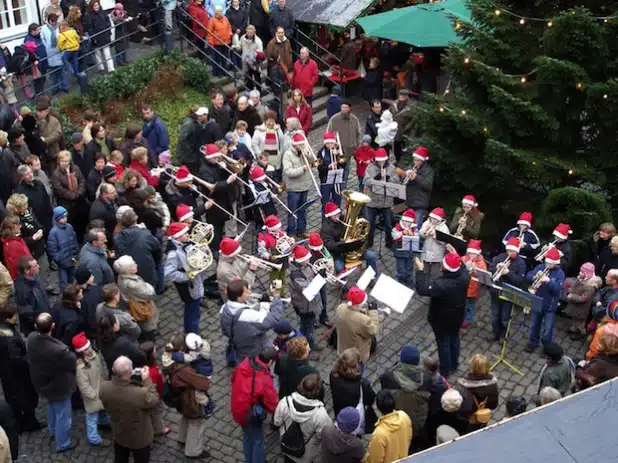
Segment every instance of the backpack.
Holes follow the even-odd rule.
[[[305,441],[300,424],[292,420],[291,425],[285,429],[285,422],[283,425],[285,430],[281,438],[281,442],[280,446],[283,453],[290,456],[298,458],[302,458],[305,452],[305,446],[310,441],[313,436],[313,434]],[[289,396],[285,398],[289,411],[290,409]]]
[[[475,396],[472,393],[472,398],[477,408],[475,412],[470,416],[469,421],[470,424],[487,424],[492,418],[492,411],[486,407],[487,398],[479,403]]]

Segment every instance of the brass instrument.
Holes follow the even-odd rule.
[[[414,166],[408,173],[407,171],[404,179],[402,183],[407,185],[411,179],[412,175],[417,173],[418,169]]]
[[[191,241],[199,245],[207,246],[211,243],[214,238],[214,229],[213,225],[194,219],[192,219],[194,223],[193,227],[191,229],[189,237]]]
[[[539,288],[543,283],[542,281],[544,277],[548,275],[551,269],[547,266],[543,271],[537,272],[530,287],[528,288],[528,292],[532,294],[536,294],[536,293]]]
[[[511,261],[510,257],[507,255],[504,261],[498,264],[494,273],[492,276],[492,280],[493,282],[497,282],[502,276],[502,271],[509,268]]]
[[[275,270],[280,271],[284,264],[278,263],[280,264],[270,262],[247,254],[239,254],[238,257],[248,263],[255,262],[258,267],[259,268],[271,270]]]
[[[337,162],[340,163],[344,163],[348,161],[348,156],[343,152],[343,148],[340,139],[339,132],[336,132],[336,141],[338,149]]]
[[[175,177],[171,174],[176,174],[179,168],[178,166],[168,165],[164,167],[159,167],[155,168],[150,171],[152,175],[160,175],[161,173],[165,173],[173,179]],[[192,181],[193,181],[203,186],[212,193],[215,190],[216,186],[215,184],[212,184],[192,174]],[[168,172],[168,168],[170,172],[172,173]]]
[[[459,223],[457,230],[454,236],[458,238],[463,239],[463,232],[466,227],[467,223],[468,216],[468,212],[464,212],[464,215],[461,217],[464,219],[463,222]]]
[[[316,161],[317,159],[311,147],[306,140],[302,148],[301,155],[304,161],[310,175],[319,197],[322,198],[321,190],[313,173],[312,168],[312,163]],[[309,156],[313,156],[313,161],[309,162]]]
[[[346,281],[338,278],[337,276],[329,272],[331,267],[331,263],[329,259],[325,258],[321,258],[312,263],[309,264],[312,268],[315,273],[318,274],[325,271],[326,277],[326,281],[330,284],[337,284],[345,285]]]
[[[540,252],[536,255],[534,259],[537,261],[543,261],[548,252],[551,248],[555,246],[558,240],[557,239],[553,241],[544,246],[545,249]]]
[[[229,156],[222,154],[221,156],[226,165],[233,171],[238,174],[244,170],[246,166],[246,160],[243,158],[236,160]]]
[[[208,245],[194,242],[188,249],[186,253],[187,261],[189,268],[185,270],[190,280],[195,279],[198,275],[210,267],[214,261],[214,257]]]
[[[287,235],[288,234],[284,234],[278,238],[274,248],[277,250],[279,256],[288,255],[291,251],[296,242],[294,238]]]
[[[237,218],[237,216],[224,208],[214,201],[214,200],[203,193],[193,185],[190,188],[199,195],[202,196],[205,201],[209,201],[216,207],[227,214],[230,218],[234,220],[246,228],[248,225],[241,220]]]
[[[343,238],[343,242],[349,242],[361,240],[365,240],[365,242],[359,250],[348,252],[345,257],[345,268],[349,269],[360,265],[367,246],[366,240],[370,231],[370,221],[359,217],[365,205],[371,202],[371,198],[366,194],[350,190],[346,190],[341,193],[346,201],[346,207],[343,219],[346,228]]]

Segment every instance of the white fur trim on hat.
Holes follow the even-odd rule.
[[[296,263],[300,263],[305,262],[311,259],[312,256],[311,253],[306,253],[308,254],[298,260],[298,258],[294,258],[294,260]]]
[[[323,249],[324,245],[323,244],[319,246],[316,246],[308,245],[308,248],[311,250],[315,251],[319,251]]]
[[[189,227],[186,226],[178,232],[173,235],[172,234],[172,239],[176,239],[180,237],[189,232]]]
[[[274,231],[278,230],[282,227],[282,223],[279,221],[276,226],[270,227],[264,227],[269,231]]]
[[[365,296],[363,300],[360,304],[356,304],[358,305],[362,305],[366,303],[368,299],[368,295],[366,293]],[[347,305],[350,306],[354,305],[350,300],[349,302],[348,300]]]
[[[432,218],[436,219],[437,220],[442,221],[445,220],[441,217],[435,214],[431,213],[429,213],[429,217]]]
[[[520,252],[520,248],[516,246],[510,245],[508,245],[505,247],[506,251],[514,251],[519,253]]]
[[[525,225],[529,227],[531,227],[531,223],[529,221],[525,220],[518,220],[517,223],[517,225]]]
[[[481,250],[474,248],[467,248],[466,251],[466,253],[475,254],[480,255],[481,254]]]
[[[340,208],[338,206],[338,208],[329,213],[325,213],[325,217],[329,217],[333,216],[342,212]]]
[[[178,183],[185,183],[193,180],[193,177],[190,173],[189,175],[181,179],[177,178],[179,177],[174,177],[177,184]]]
[[[180,222],[182,222],[190,218],[192,218],[194,217],[194,213],[192,209],[191,210],[182,216],[177,220]]]
[[[461,267],[461,263],[459,267],[455,268],[448,266],[445,258],[443,258],[442,263],[443,267],[447,270],[451,272],[455,272],[459,270]]]
[[[88,341],[85,345],[78,349],[75,349],[75,352],[79,353],[84,351],[90,348],[91,346],[91,344],[89,340]]]
[[[468,199],[464,198],[461,203],[470,205],[474,207],[478,206],[478,203],[472,201]]]
[[[566,240],[568,239],[568,235],[566,236],[559,232],[555,230],[554,230],[552,234],[557,238],[561,239],[562,240]]]

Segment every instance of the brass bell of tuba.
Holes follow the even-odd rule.
[[[346,228],[343,239],[344,242],[349,242],[361,240],[365,240],[361,248],[355,251],[348,252],[345,257],[345,268],[350,269],[360,265],[367,246],[366,240],[370,231],[370,222],[366,219],[360,217],[364,206],[371,202],[371,198],[366,194],[350,190],[343,190],[342,195],[346,201],[346,205],[344,215],[342,221]]]

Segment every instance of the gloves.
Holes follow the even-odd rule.
[[[368,303],[368,310],[371,311],[376,311],[378,310],[378,306],[376,301],[372,301]]]

